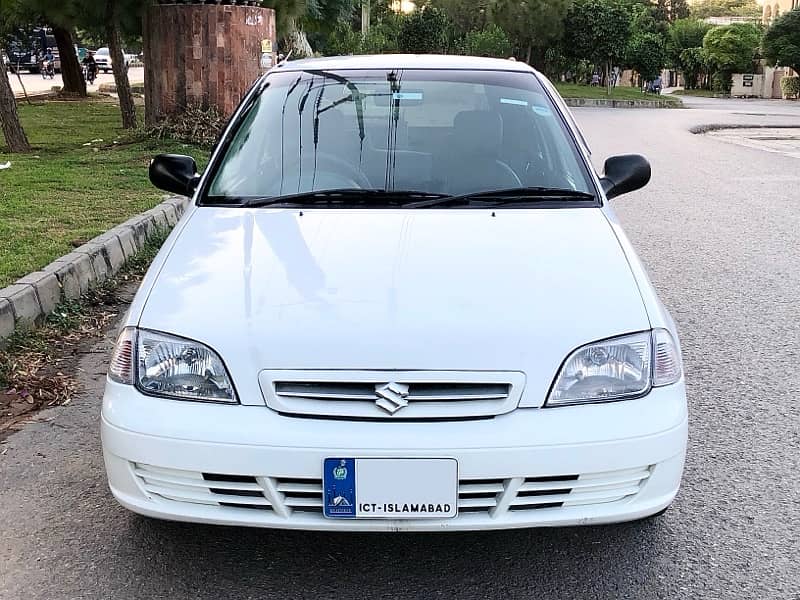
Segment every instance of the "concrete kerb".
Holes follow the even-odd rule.
[[[42,316],[42,310],[35,288],[29,284],[15,283],[3,289],[4,298],[11,304],[15,319],[15,324],[17,328],[22,327],[28,328],[33,326]]]
[[[34,288],[41,310],[44,315],[51,313],[59,303],[61,295],[61,289],[57,277],[52,272],[39,271],[30,274],[18,280],[15,285],[27,285]]]
[[[78,299],[93,287],[117,273],[127,261],[143,248],[148,239],[158,230],[173,227],[182,215],[189,200],[183,197],[166,198],[159,206],[133,218],[86,243],[68,254],[57,259],[39,271],[31,273],[5,288],[0,289],[0,347],[17,330],[29,328],[43,322],[48,315],[65,299]]]
[[[679,102],[672,102],[664,100],[651,100],[599,99],[577,98],[565,98],[564,100],[567,106],[574,107],[637,108],[681,108],[684,106]]]
[[[10,337],[15,332],[15,318],[11,304],[8,300],[3,298],[4,299],[0,299],[0,340]]]

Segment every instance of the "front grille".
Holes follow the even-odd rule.
[[[268,406],[282,414],[307,417],[359,419],[438,420],[493,417],[514,410],[519,403],[524,384],[524,374],[516,372],[439,372],[417,371],[406,372],[384,371],[351,372],[347,371],[265,371],[260,374],[259,381]]]
[[[653,466],[590,474],[487,479],[462,479],[458,485],[458,516],[478,513],[494,518],[505,513],[621,502],[637,494],[651,474]],[[309,513],[322,517],[323,489],[321,479],[228,475],[174,470],[133,463],[133,470],[147,492],[161,500],[235,508],[268,511],[288,519],[295,513]]]

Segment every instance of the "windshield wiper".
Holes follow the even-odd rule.
[[[477,192],[458,195],[436,197],[404,204],[403,208],[423,208],[467,204],[480,201],[482,205],[500,206],[504,204],[521,203],[531,203],[550,202],[563,200],[578,201],[595,201],[595,196],[589,193],[566,189],[542,187],[523,187]]]
[[[317,205],[340,206],[374,205],[387,204],[398,206],[404,206],[411,202],[431,201],[446,197],[446,195],[415,191],[351,188],[312,191],[295,194],[270,197],[242,198],[224,198],[226,204],[234,202],[236,207],[245,208],[256,208],[272,206],[310,206]]]

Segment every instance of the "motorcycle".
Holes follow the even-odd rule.
[[[53,61],[41,61],[40,71],[43,79],[54,79],[55,73],[54,65]]]
[[[96,67],[92,67],[89,65],[83,65],[83,76],[88,85],[92,85],[95,80],[97,75],[97,71]]]

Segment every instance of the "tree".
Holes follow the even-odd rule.
[[[698,87],[708,87],[707,76],[709,72],[710,62],[706,51],[701,47],[695,47],[693,48],[687,48],[682,51],[680,57],[684,80],[684,85],[686,89],[694,89]]]
[[[662,20],[669,22],[688,17],[690,13],[689,6],[687,0],[656,0],[655,5],[655,10]]]
[[[709,57],[719,69],[730,73],[750,71],[753,65],[753,60],[759,47],[760,37],[758,28],[750,24],[735,23],[731,25],[716,27],[708,31],[704,37],[703,46],[708,53]]]
[[[684,73],[684,80],[686,89],[693,89],[701,70],[698,63],[699,55],[695,52],[686,53],[687,58],[684,62],[684,52],[689,49],[702,50],[703,40],[711,26],[694,18],[676,20],[669,26],[666,49],[669,61]]]
[[[123,128],[133,130],[136,126],[136,116],[135,105],[127,72],[127,67],[122,46],[120,18],[119,12],[120,8],[118,0],[106,0],[106,36],[108,40],[116,89],[120,105]]]
[[[730,90],[732,74],[736,72],[752,72],[754,58],[759,47],[760,39],[760,33],[757,27],[751,24],[734,23],[730,25],[713,28],[704,37],[703,46],[711,63],[718,69],[717,87],[726,91]]]
[[[19,119],[16,100],[8,78],[8,74],[4,61],[0,59],[0,124],[7,147],[10,152],[18,153],[29,152],[31,148],[24,130]],[[18,23],[17,19],[18,15],[17,11],[19,7],[16,2],[4,2],[0,7],[0,43],[4,41]]]
[[[564,47],[576,60],[586,60],[601,67],[610,92],[610,72],[613,65],[624,58],[630,36],[630,17],[624,6],[614,0],[576,0],[566,17]]]
[[[761,19],[762,9],[756,2],[756,0],[701,0],[690,7],[690,16],[699,19],[703,19],[711,17],[726,17],[735,16],[752,18],[755,21]]]
[[[764,55],[770,65],[778,64],[790,67],[794,70],[796,74],[800,75],[800,8],[785,13],[774,21],[769,29],[765,33],[762,44]]]
[[[459,49],[462,54],[474,56],[483,56],[501,58],[508,57],[511,51],[511,43],[504,30],[494,24],[490,24],[484,29],[480,31],[469,31],[459,45]]]
[[[659,35],[652,33],[640,33],[633,36],[628,43],[626,58],[627,65],[637,72],[646,81],[653,81],[665,66],[667,58],[663,40]]]
[[[446,16],[452,30],[454,37],[460,38],[472,31],[479,31],[485,28],[489,20],[493,0],[431,0],[429,5],[442,11]]]
[[[524,57],[525,61],[540,67],[544,66],[546,50],[561,37],[564,31],[564,19],[572,0],[494,0],[490,7],[490,19],[507,32],[520,57]]]
[[[447,38],[446,33],[448,24],[444,13],[435,8],[427,8],[416,11],[405,18],[399,31],[398,44],[400,52],[421,54],[446,52]]]
[[[262,5],[276,10],[278,35],[282,39],[284,52],[291,52],[295,58],[313,56],[313,50],[308,40],[306,29],[313,31],[323,31],[328,34],[341,22],[350,20],[356,8],[361,6],[361,0],[263,0]]]
[[[18,117],[16,100],[8,78],[8,74],[5,65],[4,61],[0,60],[0,123],[7,146],[10,152],[15,153],[31,152],[31,148],[26,135]]]
[[[62,94],[85,97],[87,93],[81,67],[74,49],[74,41],[72,33],[77,23],[77,17],[79,10],[79,0],[20,0],[20,5],[25,7],[31,13],[37,14],[52,27],[59,53],[63,85]],[[92,0],[83,0],[89,2]]]
[[[669,27],[668,17],[668,13],[662,13],[658,7],[652,4],[635,2],[628,9],[631,15],[631,35],[646,33],[652,33],[660,35],[666,35]]]
[[[673,59],[677,60],[684,49],[700,47],[703,45],[703,40],[706,34],[711,27],[709,24],[694,18],[686,18],[677,20],[670,25],[668,32],[668,49]]]

